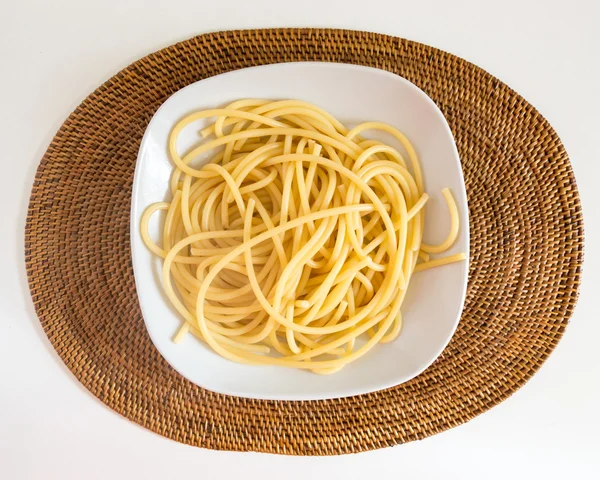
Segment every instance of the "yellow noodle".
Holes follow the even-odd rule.
[[[235,101],[224,108],[196,112],[182,119],[172,130],[169,140],[169,153],[175,165],[170,184],[173,200],[152,205],[142,214],[141,235],[151,252],[163,259],[163,283],[167,296],[184,321],[172,340],[179,344],[190,332],[225,358],[243,363],[277,365],[311,370],[320,374],[331,374],[365,354],[378,343],[391,342],[401,334],[402,320],[400,310],[412,273],[464,259],[464,253],[435,259],[429,255],[447,251],[455,243],[459,229],[458,209],[449,189],[442,190],[452,218],[449,236],[438,246],[421,243],[427,198],[417,153],[403,133],[381,122],[366,122],[350,130],[330,114],[309,103],[295,100],[270,101],[257,99]],[[196,120],[214,118],[213,124],[201,130],[199,142],[186,153],[178,152],[177,139],[182,130]],[[365,130],[381,130],[397,138],[405,154],[387,144],[360,137]],[[150,217],[159,210],[167,211],[159,245],[148,234]],[[208,164],[197,168],[196,159],[209,154]]]
[[[415,266],[414,272],[419,272],[431,268],[461,261],[466,259],[466,256],[463,252],[458,254],[452,255],[421,263]]]

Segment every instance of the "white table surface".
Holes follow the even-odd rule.
[[[459,1],[344,1],[306,0],[290,3],[286,12],[281,1],[238,0],[203,2],[196,0],[179,2],[155,1],[0,1],[0,138],[2,147],[0,185],[0,479],[209,478],[330,478],[357,478],[387,473],[422,479],[435,478],[600,478],[600,301],[600,224],[600,153],[598,137],[600,130],[600,32],[597,25],[600,9],[597,1]],[[112,412],[80,385],[54,352],[35,317],[24,271],[24,225],[29,194],[37,165],[51,138],[65,118],[96,86],[141,56],[199,33],[224,29],[280,26],[316,26],[369,30],[401,36],[444,49],[481,66],[517,90],[547,118],[560,135],[573,163],[583,204],[587,245],[582,289],[578,307],[561,343],[536,376],[504,403],[464,425],[422,441],[363,454],[320,458],[289,457],[250,453],[217,452],[185,446],[152,433]]]

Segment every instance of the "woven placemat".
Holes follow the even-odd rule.
[[[31,195],[26,230],[26,262],[31,293],[41,324],[61,358],[82,384],[112,409],[152,431],[181,442],[214,449],[321,455],[363,451],[420,439],[465,422],[507,398],[535,373],[561,338],[577,299],[583,251],[583,228],[579,197],[569,161],[561,142],[546,120],[519,95],[480,68],[452,55],[421,44],[388,36],[354,31],[303,29],[273,29],[205,34],[153,53],[124,69],[91,94],[65,121],[42,159]],[[135,163],[142,135],[154,112],[171,94],[197,80],[239,68],[290,61],[322,61],[351,63],[380,68],[401,75],[424,90],[440,106],[456,138],[467,188],[470,214],[471,256],[468,291],[462,319],[452,341],[435,364],[410,382],[384,391],[338,400],[304,402],[264,401],[225,396],[199,388],[173,371],[153,346],[144,326],[136,294],[130,255],[129,224],[130,200]]]

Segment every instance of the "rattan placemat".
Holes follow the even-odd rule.
[[[90,95],[65,121],[42,159],[31,195],[26,230],[26,262],[31,293],[40,321],[59,355],[83,385],[112,409],[152,431],[181,442],[216,449],[320,455],[363,451],[420,439],[465,422],[507,398],[535,373],[561,338],[577,299],[583,251],[583,228],[579,197],[568,158],[558,136],[545,119],[525,100],[487,72],[455,56],[421,44],[389,36],[353,31],[304,29],[271,29],[223,32],[198,36],[150,55],[125,68]],[[292,61],[325,61],[361,64],[397,73],[423,89],[443,111],[454,134],[462,162],[470,209],[471,257],[468,292],[462,320],[449,346],[431,368],[408,383],[380,392],[338,400],[305,402],[261,401],[216,394],[193,385],[171,369],[154,348],[144,326],[136,294],[130,257],[129,218],[133,173],[141,137],[153,113],[173,93],[192,82],[227,71],[257,65]]]

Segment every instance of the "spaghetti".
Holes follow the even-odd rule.
[[[225,358],[242,363],[278,365],[311,370],[321,374],[332,373],[365,354],[377,344],[393,341],[402,329],[401,305],[413,272],[465,259],[464,253],[431,260],[430,254],[442,253],[454,245],[459,229],[458,211],[450,190],[442,190],[451,215],[451,229],[444,243],[435,246],[422,243],[424,210],[428,197],[424,192],[422,172],[414,148],[402,133],[385,123],[366,122],[350,130],[328,113],[311,104],[295,100],[275,101],[249,99],[234,102],[226,107],[192,113],[174,126],[169,139],[169,153],[175,165],[170,184],[172,201],[150,205],[141,218],[141,235],[150,251],[164,259],[162,279],[167,297],[184,320],[173,341],[178,342],[191,332]],[[199,133],[205,139],[182,156],[176,146],[181,131],[193,122],[214,117],[216,121]],[[160,247],[149,237],[148,226],[151,215],[160,210],[166,211]],[[363,131],[380,129],[398,139],[406,154],[386,144],[363,138]],[[201,167],[194,166],[198,158],[210,155],[209,162]]]

